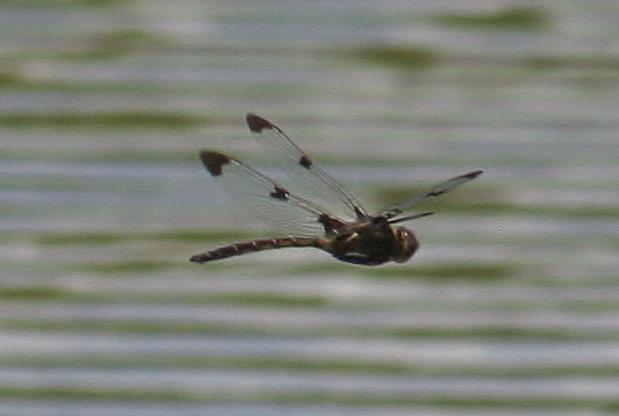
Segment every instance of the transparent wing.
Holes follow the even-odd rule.
[[[265,119],[253,114],[247,114],[246,119],[249,128],[255,138],[263,147],[268,155],[272,156],[274,161],[289,177],[292,182],[309,194],[315,195],[318,199],[332,207],[334,202],[338,203],[338,207],[343,206],[347,209],[341,213],[354,220],[367,217],[367,213],[360,203],[341,186],[334,178],[314,164],[312,160],[278,127]]]
[[[387,207],[378,212],[376,216],[383,216],[389,219],[418,204],[428,199],[441,195],[450,190],[466,183],[474,179],[483,172],[480,170],[476,170],[453,178],[436,185],[424,193],[412,196],[412,197],[401,202]]]
[[[206,150],[200,153],[200,157],[205,167],[217,182],[249,211],[253,215],[283,234],[294,236],[315,236],[324,234],[324,227],[319,220],[323,214],[331,215],[310,201],[290,193],[284,188],[266,176],[239,161],[217,152]]]

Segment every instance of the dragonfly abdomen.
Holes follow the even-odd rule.
[[[259,251],[291,247],[318,247],[318,240],[315,238],[308,238],[283,237],[279,238],[253,240],[249,242],[237,243],[225,246],[200,254],[195,255],[190,258],[190,262],[203,263],[210,261],[217,260]]]

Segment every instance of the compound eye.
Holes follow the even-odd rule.
[[[410,259],[417,249],[419,245],[414,235],[411,231],[406,229],[402,227],[397,230],[397,237],[396,252],[393,257],[393,261],[402,263]]]

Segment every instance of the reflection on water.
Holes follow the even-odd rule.
[[[619,8],[615,2],[463,2],[266,2],[252,9],[228,2],[122,2],[4,2],[0,8],[0,90],[0,407],[13,415],[194,414],[241,415],[492,415],[610,414],[617,410],[619,339],[617,313],[619,248],[617,142],[616,24]],[[189,255],[219,244],[269,234],[210,181],[196,157],[199,148],[210,147],[235,154],[279,180],[284,180],[250,139],[242,118],[249,110],[274,120],[368,205],[370,211],[438,181],[479,167],[487,172],[479,180],[423,207],[438,214],[412,224],[423,246],[410,264],[369,269],[339,264],[323,253],[305,249],[262,253],[206,266],[188,264]]]

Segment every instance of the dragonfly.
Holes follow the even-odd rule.
[[[358,265],[375,266],[390,262],[403,263],[409,260],[419,248],[419,242],[411,230],[399,224],[427,216],[434,212],[420,212],[402,216],[405,211],[427,200],[443,194],[478,177],[483,171],[476,170],[457,176],[436,185],[399,203],[388,206],[371,215],[343,186],[321,168],[277,126],[264,118],[251,113],[246,115],[246,121],[251,133],[292,181],[302,184],[302,190],[314,195],[314,199],[301,196],[250,166],[234,158],[214,150],[202,150],[199,157],[212,178],[257,217],[282,233],[281,237],[254,240],[222,246],[191,257],[190,262],[204,263],[260,251],[292,247],[309,247],[321,249],[341,261]],[[339,206],[346,215],[336,215],[326,208],[327,202]]]

